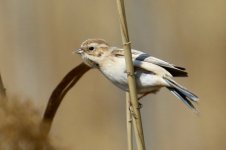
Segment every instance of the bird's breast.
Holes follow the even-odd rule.
[[[109,59],[104,64],[100,66],[100,70],[107,79],[108,79],[114,84],[123,90],[127,91],[128,90],[128,86],[126,70],[125,61],[124,59],[119,59],[115,60]]]
[[[128,91],[128,83],[126,69],[125,60],[123,59],[117,59],[117,61],[112,60],[108,60],[107,63],[105,61],[104,65],[100,65],[100,70],[104,75],[107,79],[108,79],[114,84],[121,89],[125,91]],[[135,73],[136,82],[137,86],[138,93],[144,93],[148,91],[155,91],[159,89],[163,84],[162,78],[154,74],[145,72],[141,70],[137,70]]]

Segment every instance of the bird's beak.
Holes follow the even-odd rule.
[[[80,49],[76,49],[72,51],[73,54],[77,53],[78,54],[82,54],[84,52],[83,49],[79,48]]]

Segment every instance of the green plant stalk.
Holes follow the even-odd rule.
[[[132,133],[133,135],[132,130],[132,117],[130,109],[131,104],[130,106],[130,96],[128,92],[126,92],[126,112],[127,116],[126,114],[127,122],[127,138],[128,150],[133,150],[133,137]]]
[[[127,25],[125,12],[124,1],[122,0],[117,0],[117,4],[119,15],[121,31],[122,39],[123,43],[123,47],[125,51],[125,57],[128,80],[130,97],[130,101],[132,105],[132,109],[133,113],[132,117],[136,139],[138,150],[145,150],[145,145],[143,131],[141,117],[140,110],[138,104],[137,95],[135,78],[134,73],[134,68],[132,60],[131,48],[131,44],[129,38],[128,30]]]

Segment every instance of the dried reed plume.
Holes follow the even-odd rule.
[[[3,150],[55,150],[55,149],[46,133],[45,133],[43,129],[43,125],[41,125],[41,116],[37,110],[34,107],[31,102],[27,101],[26,102],[22,101],[20,101],[16,98],[7,99],[7,100],[3,98],[0,98],[0,149]]]

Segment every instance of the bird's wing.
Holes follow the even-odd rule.
[[[146,53],[136,50],[132,49],[132,56],[134,63],[135,66],[137,67],[141,67],[143,69],[147,69],[145,70],[152,71],[152,72],[154,71],[149,69],[155,69],[153,70],[160,71],[160,69],[162,73],[163,69],[162,71],[163,67],[166,70],[173,76],[178,77],[186,77],[187,75],[187,71],[186,73],[185,68],[176,66],[160,59],[153,57]],[[122,49],[118,49],[111,52],[116,56],[124,56],[124,50]]]

